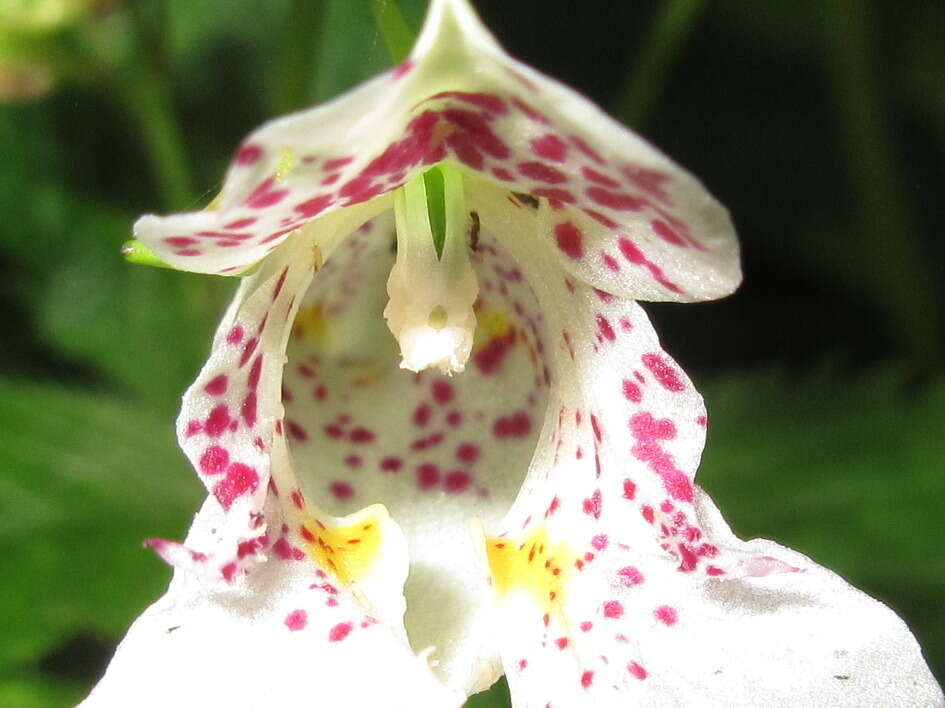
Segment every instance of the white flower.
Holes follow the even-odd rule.
[[[271,122],[250,135],[234,158],[216,210],[139,220],[135,234],[171,266],[204,273],[248,272],[219,330],[208,363],[185,397],[178,428],[181,444],[211,493],[184,544],[151,542],[177,568],[169,591],[132,626],[106,675],[83,706],[456,706],[506,672],[516,708],[607,706],[930,706],[943,700],[908,629],[893,613],[806,558],[768,541],[740,542],[693,480],[705,438],[706,411],[690,380],[663,351],[637,300],[701,301],[730,293],[740,281],[736,239],[727,213],[694,178],[571,90],[506,56],[463,0],[434,0],[422,34],[408,62],[329,104]]]

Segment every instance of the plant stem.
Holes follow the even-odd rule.
[[[175,113],[168,77],[167,64],[163,48],[164,24],[159,17],[142,17],[142,13],[132,10],[131,22],[136,44],[133,60],[118,70],[117,80],[120,98],[136,123],[160,191],[164,208],[170,211],[182,210],[192,206],[195,195],[191,169],[185,144]]]
[[[878,87],[872,61],[870,5],[862,0],[826,0],[823,4],[824,47],[845,150],[853,182],[860,224],[860,244],[849,244],[866,255],[858,265],[867,269],[868,293],[885,314],[907,352],[920,371],[930,369],[943,360],[941,303],[937,301],[935,279],[920,240],[921,231],[911,210],[909,195],[904,188],[906,172],[898,156],[889,126],[889,114]]]
[[[273,107],[277,115],[305,108],[312,100],[314,82],[319,58],[319,49],[324,31],[326,2],[322,0],[292,0],[282,33],[281,52],[275,64]]]
[[[707,4],[707,0],[666,0],[659,12],[650,31],[644,41],[629,78],[620,92],[616,104],[616,113],[630,125],[639,128],[650,119],[666,85],[673,64]]]
[[[406,22],[395,0],[369,0],[376,25],[388,49],[394,64],[399,64],[405,60],[409,54],[415,40],[415,35]]]

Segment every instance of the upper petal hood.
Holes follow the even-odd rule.
[[[160,257],[179,269],[233,274],[258,261],[307,221],[395,190],[417,172],[436,162],[450,161],[521,194],[563,206],[569,226],[557,233],[563,265],[581,279],[635,299],[704,300],[730,293],[740,280],[737,244],[728,214],[697,180],[579,94],[507,56],[481,24],[465,0],[434,0],[414,52],[406,63],[325,105],[270,122],[247,137],[233,161],[213,210],[165,217],[144,216],[134,230]]]

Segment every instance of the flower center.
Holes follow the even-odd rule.
[[[462,176],[456,169],[440,165],[413,179],[395,194],[395,216],[397,236],[397,257],[387,283],[389,299],[384,316],[401,349],[401,367],[416,372],[432,367],[449,374],[463,371],[472,349],[476,322],[473,306],[479,291],[478,282],[469,259],[471,218],[465,207]]]

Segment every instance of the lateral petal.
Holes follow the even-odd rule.
[[[516,708],[647,705],[669,706],[794,705],[938,705],[942,697],[909,630],[892,612],[802,556],[764,540],[744,544],[731,534],[706,495],[692,483],[705,439],[705,409],[691,381],[662,349],[640,306],[562,275],[546,224],[557,217],[553,207],[528,211],[497,198],[489,185],[469,189],[469,204],[479,212],[484,233],[491,233],[515,257],[539,302],[554,346],[548,412],[522,492],[503,521],[484,542],[498,609],[492,623],[501,642],[503,660]]]

